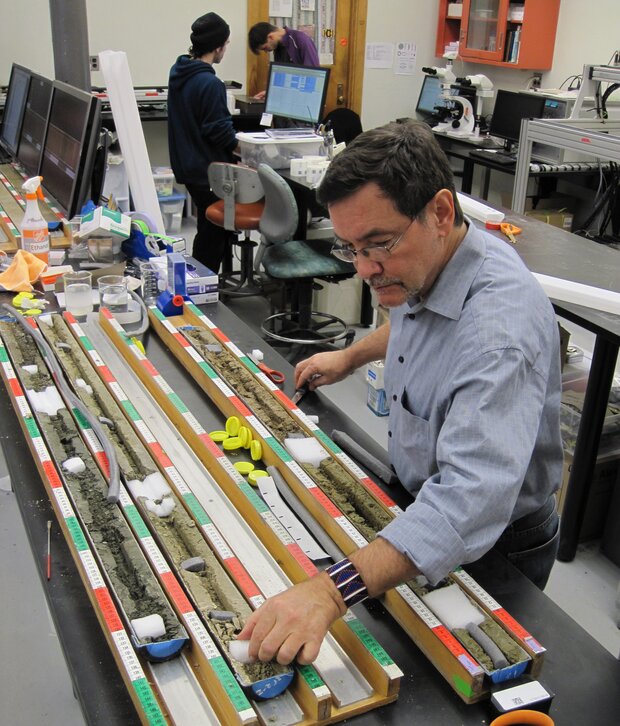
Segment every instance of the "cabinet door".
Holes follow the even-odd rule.
[[[460,57],[465,60],[490,61],[503,61],[508,4],[508,0],[464,0],[459,51]]]

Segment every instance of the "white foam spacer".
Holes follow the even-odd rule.
[[[248,664],[254,662],[254,659],[249,657],[248,653],[250,641],[231,640],[228,644],[230,656],[235,660],[241,663]]]
[[[84,462],[81,458],[77,457],[72,457],[62,462],[62,468],[67,471],[73,474],[78,474],[83,472],[86,470],[86,466]]]
[[[251,358],[257,363],[262,361],[264,356],[263,355],[262,351],[259,349],[253,349],[251,352]]]
[[[477,608],[472,603],[456,583],[446,587],[440,588],[422,596],[422,600],[427,606],[451,632],[456,628],[465,628],[470,622],[478,625],[484,621],[485,615]]]
[[[285,447],[298,463],[307,463],[317,467],[319,466],[321,461],[328,458],[329,454],[320,444],[315,438],[287,438],[284,442]]]
[[[166,634],[166,630],[163,618],[157,613],[131,620],[132,627],[137,637],[140,641],[153,640]]]

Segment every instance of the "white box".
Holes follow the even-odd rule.
[[[323,148],[323,137],[313,134],[311,136],[285,140],[272,138],[263,132],[252,133],[246,132],[241,132],[236,135],[239,142],[242,163],[256,169],[260,163],[265,163],[275,169],[288,169],[292,159],[300,158],[310,155],[319,155],[319,151]]]
[[[218,290],[218,275],[208,268],[195,260],[187,261],[186,270],[186,278],[187,294],[196,305],[218,302],[219,297]]]
[[[111,236],[117,240],[123,240],[129,237],[131,232],[131,218],[117,210],[112,210],[102,207],[96,207],[93,211],[83,216],[81,219],[78,235],[81,239],[96,236]]]
[[[367,388],[367,405],[377,416],[385,416],[389,414],[389,404],[384,387],[384,361],[375,361],[369,363],[366,370]]]
[[[361,312],[361,299],[363,282],[358,278],[353,277],[334,283],[320,282],[322,289],[313,291],[313,310],[334,315],[348,324],[359,324]]]
[[[155,185],[156,192],[158,196],[168,196],[173,194],[174,186],[174,175],[171,168],[163,167],[155,167],[153,170],[153,178]]]

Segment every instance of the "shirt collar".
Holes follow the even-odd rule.
[[[486,254],[486,248],[483,237],[471,221],[465,218],[468,228],[467,233],[438,277],[425,300],[421,300],[417,296],[408,301],[409,312],[415,312],[425,308],[436,313],[455,320],[459,318],[470,289]]]

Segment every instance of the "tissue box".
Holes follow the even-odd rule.
[[[217,302],[219,297],[218,292],[218,275],[208,268],[195,260],[189,261],[188,259],[186,267],[186,278],[187,294],[193,302],[198,305]]]
[[[94,236],[113,236],[118,240],[122,240],[126,239],[130,236],[131,228],[131,218],[119,211],[101,207],[97,207],[91,212],[82,217],[78,233],[78,237],[82,239]]]

